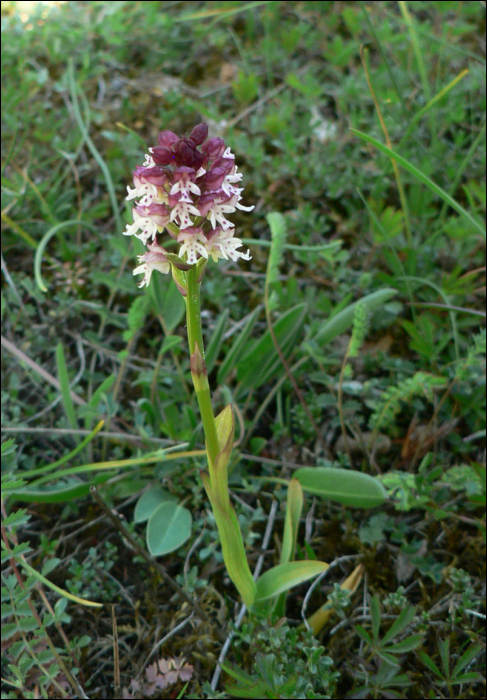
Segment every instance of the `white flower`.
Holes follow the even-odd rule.
[[[194,183],[193,183],[189,177],[181,178],[181,179],[173,185],[170,191],[170,195],[174,195],[180,192],[181,194],[179,201],[183,201],[192,203],[192,200],[190,196],[190,192],[198,196],[202,195],[199,187]]]
[[[235,261],[240,258],[247,260],[251,259],[249,249],[244,253],[238,250],[243,244],[241,240],[233,236],[233,231],[225,230],[214,231],[210,237],[206,246],[207,251],[215,262],[220,258],[228,260],[230,259]]]
[[[181,231],[177,239],[182,245],[179,251],[179,258],[186,254],[186,262],[191,265],[197,264],[198,256],[197,258],[198,253],[208,259],[208,253],[205,246],[207,243],[207,239],[202,230],[196,227],[192,227],[186,231]]]
[[[238,168],[234,165],[234,173],[226,175],[222,183],[221,188],[229,197],[233,195],[240,195],[244,188],[238,188],[234,187],[232,183],[238,182],[242,180],[243,176],[242,174],[237,172]]]
[[[248,207],[242,205],[237,201],[235,205],[236,207],[237,208],[244,211],[252,211],[255,207],[255,205]],[[241,199],[241,197],[238,198]]]
[[[153,201],[158,197],[158,188],[154,185],[150,183],[145,183],[137,187],[131,188],[127,186],[128,195],[125,199],[128,201],[140,196],[144,196],[144,201],[140,202],[146,205],[151,203]]]
[[[149,238],[155,239],[157,233],[164,231],[164,226],[159,224],[151,218],[147,216],[142,216],[134,207],[133,212],[134,223],[127,226],[125,231],[123,231],[123,235],[133,235],[141,240],[145,245]],[[140,230],[140,234],[136,232]]]
[[[186,229],[194,225],[189,215],[200,216],[198,209],[190,203],[183,201],[179,201],[176,205],[171,211],[170,220],[172,223],[177,218],[179,218],[180,224],[180,229]]]
[[[207,215],[210,220],[213,229],[216,229],[218,223],[225,230],[235,227],[233,223],[227,220],[224,216],[225,213],[231,213],[235,212],[235,207],[225,202],[219,202],[217,199],[212,206]]]
[[[235,156],[231,151],[230,147],[227,147],[222,156],[222,158],[235,159]]]
[[[143,165],[145,167],[154,167],[155,165],[155,163],[151,155],[149,154],[145,154],[145,159]],[[148,151],[152,151],[151,147]]]
[[[144,274],[143,278],[138,284],[139,288],[149,285],[151,277],[153,271],[156,270],[164,274],[168,274],[170,270],[170,264],[166,257],[164,249],[156,243],[148,246],[148,252],[137,257],[140,265],[133,270],[133,275],[140,274]]]

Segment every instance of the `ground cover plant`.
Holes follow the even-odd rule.
[[[14,3],[2,3],[2,697],[270,697],[462,697],[480,697],[485,685],[485,191],[485,8],[482,2],[271,2],[32,3],[28,13]],[[211,237],[191,238],[180,217],[155,223],[186,229],[163,237],[133,226],[132,175],[163,131],[190,139],[197,149],[216,138],[229,145],[245,184],[244,205],[255,209],[219,213],[232,219],[241,247],[219,248],[201,278],[201,337],[212,401],[201,404],[201,364],[195,363],[195,332],[182,292],[210,250]],[[229,535],[203,473],[219,462],[206,430],[209,410],[225,435],[225,467],[237,540]],[[196,199],[202,182],[181,177],[171,197]],[[244,560],[261,593],[257,601],[239,579]],[[242,187],[216,172],[209,193],[226,184]],[[283,567],[316,574],[282,580]],[[215,198],[208,205],[207,234],[222,220],[211,221]]]

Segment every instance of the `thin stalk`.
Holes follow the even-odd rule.
[[[411,248],[413,244],[409,210],[408,204],[402,181],[397,163],[395,159],[391,158],[391,162],[393,167],[405,223],[407,244]],[[386,139],[387,147],[393,151],[388,131],[384,120],[382,114],[379,103],[375,94],[370,77],[367,60],[367,50],[362,47],[360,52],[363,65],[368,86],[375,105],[379,120]]]
[[[204,347],[202,333],[200,305],[200,284],[197,278],[198,270],[193,266],[186,274],[187,289],[186,304],[187,326],[189,349],[191,360],[191,373],[199,407],[206,439],[208,459],[210,472],[210,480],[213,484],[213,466],[220,450],[214,415],[212,407],[211,398],[204,355]]]

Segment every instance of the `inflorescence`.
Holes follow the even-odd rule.
[[[157,241],[157,235],[166,229],[170,236],[180,242],[179,256],[186,264],[195,265],[201,257],[226,260],[251,259],[249,251],[241,252],[242,241],[235,237],[235,226],[225,217],[239,209],[250,211],[255,207],[245,207],[240,204],[242,188],[235,185],[242,180],[242,174],[237,172],[234,155],[221,138],[208,139],[208,126],[203,123],[196,126],[188,137],[179,138],[175,133],[166,130],[158,133],[158,146],[150,148],[142,166],[138,166],[134,172],[134,188],[127,187],[128,193],[127,200],[140,198],[133,209],[134,223],[127,226],[124,235],[134,235],[147,246],[147,252],[138,257],[140,265],[133,272],[144,276],[138,287],[148,286],[153,270],[168,274],[172,265],[166,251]]]

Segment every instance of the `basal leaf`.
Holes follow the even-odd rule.
[[[340,311],[334,316],[326,322],[314,337],[313,340],[323,345],[329,342],[351,328],[353,324],[356,306],[360,304],[364,305],[369,313],[382,306],[397,293],[397,290],[390,288],[386,288],[372,293],[353,303]]]
[[[134,510],[134,522],[139,523],[147,521],[156,509],[163,503],[169,501],[175,501],[175,498],[166,490],[159,487],[154,487],[143,493],[138,500]]]
[[[318,575],[327,569],[329,565],[323,562],[308,560],[303,561],[296,561],[278,565],[265,572],[256,582],[257,587],[256,592],[255,603],[260,602],[273,597],[293,587]]]
[[[166,501],[161,504],[152,514],[148,522],[146,539],[148,548],[152,556],[161,556],[177,549],[184,544],[191,534],[192,517],[190,511],[179,504],[170,501]]]
[[[367,508],[371,508],[381,505],[387,497],[387,492],[379,481],[370,475],[350,470],[328,467],[304,467],[297,470],[294,474],[305,491],[349,506]]]

